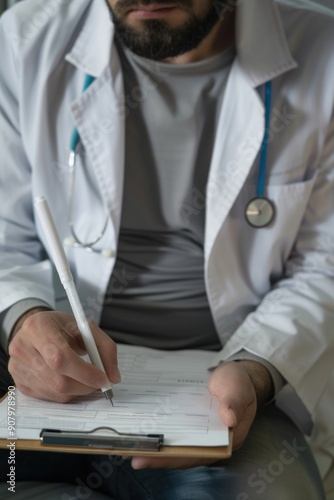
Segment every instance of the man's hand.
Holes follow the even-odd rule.
[[[117,350],[116,345],[97,325],[90,323],[91,329],[104,366],[106,370],[107,376],[97,368],[79,357],[87,353],[80,333],[73,315],[61,312],[33,310],[29,312],[17,323],[9,348],[10,358],[8,368],[17,386],[24,394],[38,399],[49,400],[64,403],[69,402],[77,396],[91,393],[107,384],[107,377],[113,384],[121,381],[117,365]]]
[[[244,360],[236,362],[227,362],[220,365],[211,375],[208,386],[210,392],[216,400],[220,401],[219,414],[224,424],[233,429],[233,449],[235,450],[241,447],[247,436],[250,428],[254,420],[256,413],[270,397],[273,391],[273,385],[271,375],[265,366],[255,361]]]
[[[221,419],[225,425],[233,429],[233,449],[235,450],[241,447],[247,436],[250,428],[254,420],[257,410],[267,401],[271,394],[273,389],[271,376],[266,367],[254,361],[245,360],[237,362],[227,362],[219,366],[212,374],[209,380],[208,388],[213,397],[219,401],[219,414]],[[137,457],[132,459],[132,465],[134,469],[149,468],[189,468],[202,465],[207,465],[213,462],[212,460],[196,459],[185,459],[151,458]]]

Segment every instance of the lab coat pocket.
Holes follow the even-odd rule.
[[[316,178],[316,176],[306,181],[283,185],[284,186],[272,185],[267,186],[266,195],[273,203],[275,207],[275,218],[272,224],[268,229],[268,237],[274,241],[281,243],[281,258],[285,261],[288,257],[295,242],[298,234],[299,229],[302,223]]]
[[[224,239],[229,232],[229,237],[235,237],[237,231],[239,240],[238,251],[239,260],[242,266],[242,273],[253,291],[257,296],[261,296],[268,291],[273,281],[277,280],[284,272],[285,265],[290,255],[299,233],[316,178],[316,177],[306,181],[282,185],[271,185],[266,187],[265,196],[272,201],[275,207],[275,218],[269,226],[264,228],[254,228],[247,223],[245,216],[245,209],[250,199],[254,198],[255,194],[252,186],[245,186],[232,209],[224,231]]]
[[[316,175],[310,179],[305,181],[276,185],[266,185],[264,196],[270,200],[274,204],[275,210],[275,217],[272,223],[268,227],[256,229],[249,227],[244,217],[243,225],[249,228],[250,232],[255,234],[259,233],[266,234],[272,232],[278,235],[281,234],[282,230],[291,227],[298,227],[302,219],[309,199],[316,179]],[[245,209],[251,199],[256,197],[256,185],[250,184],[246,184],[241,191],[230,213],[230,219],[240,220],[240,214],[245,213]]]
[[[306,181],[300,182],[296,182],[288,184],[282,185],[271,185],[267,186],[266,191],[266,196],[270,199],[276,204],[277,214],[279,215],[280,207],[281,203],[285,203],[287,202],[290,206],[290,208],[298,208],[300,201],[308,201],[311,192],[316,179],[316,175],[310,179]]]

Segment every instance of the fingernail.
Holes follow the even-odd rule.
[[[109,382],[107,378],[108,377],[102,376],[98,378],[95,383],[94,386],[95,387],[99,388],[99,389],[108,385],[109,383]]]
[[[119,369],[117,365],[114,365],[112,368],[112,381],[113,383],[117,383],[121,381],[121,375]]]

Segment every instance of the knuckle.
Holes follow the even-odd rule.
[[[48,344],[43,352],[45,361],[46,361],[50,368],[56,371],[61,369],[63,367],[65,358],[64,353],[59,347],[54,344]]]
[[[10,357],[11,358],[15,358],[19,359],[24,357],[24,356],[27,351],[27,345],[25,341],[20,335],[16,335],[10,343],[8,347],[8,353]]]
[[[15,358],[19,358],[22,353],[23,349],[22,345],[22,341],[17,337],[15,337],[10,343],[8,349],[9,356]]]
[[[46,368],[46,364],[43,358],[36,356],[34,356],[30,361],[30,366],[31,368],[35,373],[40,372]]]
[[[33,331],[37,329],[39,321],[38,314],[32,314],[32,315],[27,317],[24,321],[22,327],[22,329],[29,331]]]
[[[9,373],[10,373],[13,378],[14,378],[14,377],[16,373],[15,364],[12,359],[13,358],[10,358],[8,364],[7,368]]]
[[[15,380],[15,376],[17,378],[19,375],[19,371],[16,363],[10,357],[8,364],[8,371],[14,380]]]
[[[68,391],[69,387],[69,382],[67,378],[63,376],[56,376],[58,377],[54,377],[50,385],[51,389],[57,394],[61,397],[67,397],[69,396],[65,393]]]

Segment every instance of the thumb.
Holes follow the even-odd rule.
[[[232,428],[236,427],[245,417],[249,410],[249,408],[256,400],[256,395],[252,384],[247,372],[238,363],[232,362],[226,362],[218,367],[213,373],[210,378],[208,386],[210,392],[215,399],[219,401],[219,415],[225,425]]]

